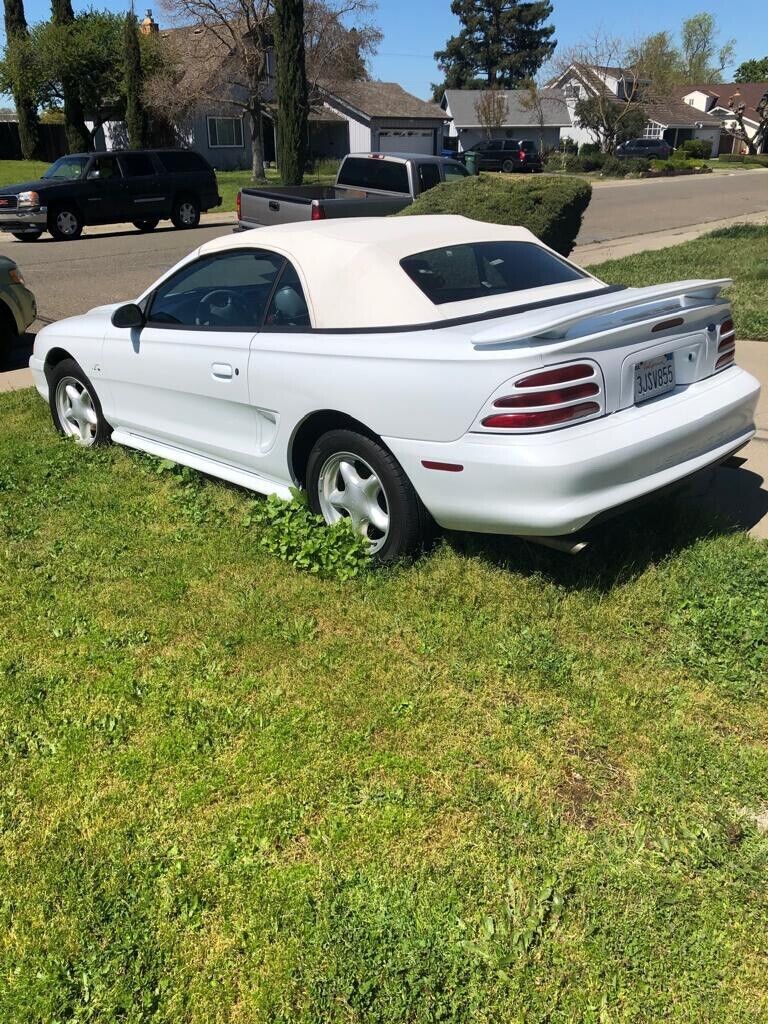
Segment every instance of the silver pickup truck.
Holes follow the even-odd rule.
[[[349,154],[342,160],[335,185],[278,186],[263,188],[241,188],[237,198],[238,230],[283,223],[364,216],[383,216],[394,213],[412,203],[417,196],[443,181],[451,182],[465,178],[470,173],[460,162],[436,156],[402,154],[376,154]]]

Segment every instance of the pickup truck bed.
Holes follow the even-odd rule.
[[[241,189],[238,198],[238,230],[304,221],[356,217],[385,216],[396,213],[409,205],[420,193],[442,181],[466,176],[467,170],[456,162],[437,157],[375,154],[350,154],[343,160],[335,185],[274,186],[264,188],[248,187]]]

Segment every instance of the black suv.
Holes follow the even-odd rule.
[[[530,140],[491,139],[482,141],[469,148],[466,152],[474,152],[477,156],[477,170],[500,170],[506,172],[523,171],[536,172],[542,170],[542,160],[534,142]]]
[[[214,170],[200,154],[192,150],[157,149],[117,151],[67,155],[59,159],[37,180],[0,188],[0,230],[11,233],[21,241],[37,240],[46,229],[57,240],[71,240],[79,237],[85,225],[131,222],[142,232],[154,230],[161,219],[170,219],[176,228],[188,228],[198,225],[201,212],[221,204]]]

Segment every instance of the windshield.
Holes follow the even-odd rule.
[[[499,241],[462,244],[418,253],[401,260],[401,266],[415,284],[436,304],[468,300],[525,290],[578,280],[585,277],[583,273],[544,248],[532,242],[514,241]]]
[[[84,156],[70,156],[61,158],[48,168],[42,176],[45,179],[74,180],[81,178],[85,167],[90,157]]]

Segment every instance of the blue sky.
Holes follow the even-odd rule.
[[[741,0],[729,27],[726,23],[728,6],[704,7],[701,2],[681,0],[644,0],[627,4],[600,0],[555,0],[553,17],[559,49],[573,46],[594,28],[599,27],[607,33],[631,40],[665,28],[676,31],[684,19],[703,10],[709,10],[718,18],[722,39],[736,38],[736,65],[746,59],[768,55],[768,5],[765,0]],[[379,53],[372,62],[374,77],[397,82],[409,91],[423,97],[429,96],[430,83],[438,80],[438,73],[432,55],[459,26],[450,11],[450,0],[380,0],[377,20],[385,35]]]
[[[459,26],[450,9],[450,0],[381,0],[375,19],[385,34],[378,54],[371,63],[374,77],[399,83],[410,92],[425,98],[430,94],[430,83],[438,80],[438,71],[432,55]],[[665,28],[676,30],[685,18],[706,8],[694,0],[644,0],[627,4],[604,0],[555,0],[553,19],[560,49],[575,45],[594,28],[629,40]],[[730,9],[721,5],[712,11],[720,22],[722,40],[735,36],[737,43],[735,65],[746,59],[768,55],[768,12],[766,0],[740,0],[737,16],[728,27],[723,12]],[[50,0],[26,0],[27,20],[32,22],[49,17]],[[74,6],[79,10],[88,6],[107,7],[116,11],[127,10],[128,4],[115,0],[93,0],[88,4],[75,1]],[[141,18],[145,9],[141,0],[136,0],[136,12]],[[162,25],[165,19],[156,7],[155,15]]]

